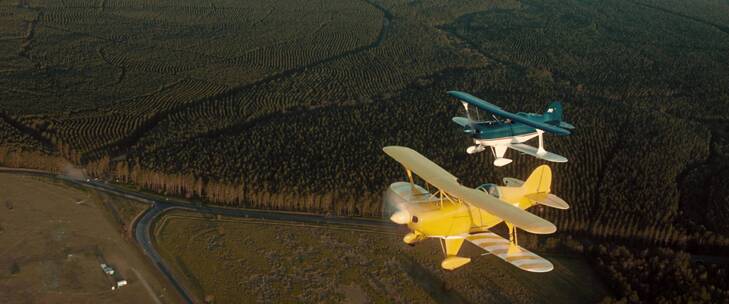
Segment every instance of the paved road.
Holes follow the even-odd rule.
[[[175,278],[169,267],[156,250],[153,244],[151,228],[156,220],[164,213],[174,209],[185,210],[204,214],[236,217],[306,223],[346,226],[374,227],[379,228],[397,226],[386,220],[351,217],[337,217],[299,213],[246,209],[237,209],[206,206],[198,203],[139,192],[134,191],[97,181],[89,181],[71,178],[66,176],[44,171],[37,170],[0,167],[0,172],[13,173],[48,177],[63,180],[81,187],[90,188],[152,205],[133,225],[134,238],[144,253],[177,291],[183,300],[187,303],[199,302],[179,280]],[[163,197],[165,201],[160,201]]]

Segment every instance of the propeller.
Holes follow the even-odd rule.
[[[383,199],[385,214],[389,216],[390,220],[395,223],[401,225],[408,225],[412,222],[414,218],[408,210],[406,201],[393,191],[387,190],[383,196]],[[426,238],[423,234],[412,230],[403,237],[403,242],[411,246],[414,246],[418,242]]]
[[[405,206],[405,202],[400,197],[393,193],[387,190],[383,197],[384,210],[386,215],[389,215],[389,219],[394,223],[404,225],[410,223],[412,217]]]
[[[400,210],[394,213],[393,213],[391,217],[390,218],[391,221],[397,224],[405,225],[410,223],[412,218],[411,216],[407,210]]]

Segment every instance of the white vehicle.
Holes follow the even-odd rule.
[[[100,264],[101,267],[104,272],[105,273],[110,276],[114,275],[115,272],[114,269],[107,265],[108,264],[103,264]]]

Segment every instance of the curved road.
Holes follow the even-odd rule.
[[[133,225],[133,232],[134,238],[144,253],[177,291],[181,298],[187,303],[195,303],[196,299],[182,283],[174,275],[167,264],[157,251],[153,244],[151,228],[157,219],[164,213],[174,209],[186,210],[205,214],[282,221],[316,224],[326,224],[380,228],[385,227],[395,227],[396,225],[386,220],[351,217],[338,217],[290,212],[246,209],[237,209],[206,206],[186,201],[138,192],[96,181],[88,181],[76,179],[67,176],[39,170],[0,167],[0,172],[49,177],[62,180],[81,187],[89,188],[149,204],[151,205]],[[159,200],[164,197],[164,201]]]

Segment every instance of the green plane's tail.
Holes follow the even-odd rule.
[[[563,110],[562,105],[560,101],[552,101],[548,106],[543,116],[544,120],[543,122],[557,126],[564,129],[573,130],[575,129],[575,126],[563,120]]]
[[[563,111],[561,102],[557,101],[554,101],[550,103],[545,111],[544,116],[545,119],[544,122],[549,123],[557,123],[557,124],[562,121],[563,117],[562,118]]]

